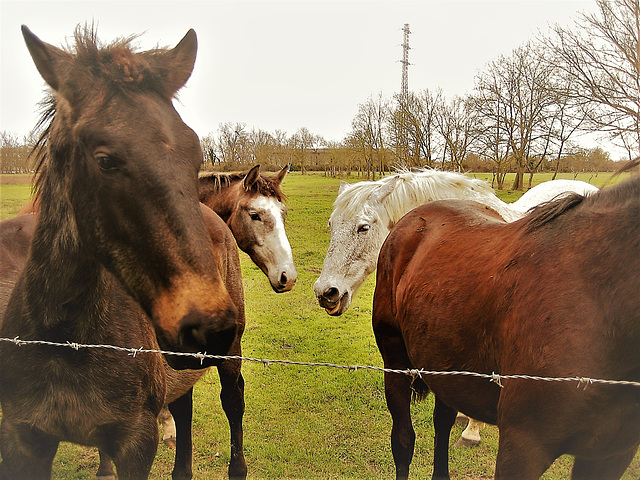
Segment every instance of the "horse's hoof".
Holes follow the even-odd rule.
[[[176,448],[176,437],[169,437],[164,439],[163,440],[163,441],[169,448],[174,449]]]
[[[480,441],[478,438],[478,440],[461,437],[460,438],[454,445],[453,448],[469,448],[474,447],[479,445]]]
[[[98,475],[94,478],[97,480],[116,480],[116,479],[115,475],[111,474],[107,475]]]

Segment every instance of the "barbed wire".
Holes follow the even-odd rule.
[[[220,360],[237,360],[260,363],[266,366],[274,364],[311,367],[325,367],[351,371],[366,370],[388,373],[401,374],[422,378],[424,376],[465,376],[485,379],[495,383],[502,388],[502,381],[512,379],[552,382],[577,382],[577,387],[585,389],[590,385],[618,385],[640,387],[640,382],[633,381],[601,379],[585,377],[549,377],[520,374],[512,374],[502,375],[494,372],[490,374],[467,371],[435,371],[420,369],[392,369],[368,365],[347,365],[324,362],[308,362],[280,359],[265,359],[234,355],[215,355],[203,353],[178,352],[155,349],[135,348],[101,344],[81,344],[73,342],[53,342],[41,340],[23,340],[18,337],[10,338],[0,338],[0,342],[12,343],[18,346],[39,345],[67,348],[71,348],[75,350],[86,349],[106,349],[124,352],[131,356],[148,353],[176,356],[185,356],[199,359],[202,365],[205,359]]]

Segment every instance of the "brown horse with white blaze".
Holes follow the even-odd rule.
[[[373,327],[385,367],[392,369],[422,369],[432,371],[464,371],[549,377],[594,378],[640,382],[640,178],[635,178],[586,198],[575,194],[539,207],[522,219],[507,225],[492,209],[470,201],[435,201],[412,210],[393,228],[380,253],[374,298]],[[538,479],[560,454],[574,455],[573,479],[615,479],[623,475],[640,444],[640,388],[632,386],[595,384],[576,389],[576,383],[535,381],[531,379],[502,379],[502,388],[488,380],[463,376],[424,375],[419,378],[385,372],[385,394],[393,422],[391,440],[397,478],[407,478],[415,440],[409,409],[412,392],[436,394],[436,450],[445,455],[435,460],[433,478],[449,478],[445,446],[457,411],[498,426],[500,438],[495,474],[497,479]]]
[[[234,282],[229,283],[224,261],[237,262],[237,251],[230,233],[222,224],[227,251],[218,250],[208,237],[211,224],[198,203],[197,173],[203,157],[196,134],[180,120],[171,100],[192,73],[197,47],[195,32],[190,31],[174,49],[134,53],[126,39],[101,47],[93,30],[78,28],[74,53],[44,43],[23,26],[24,39],[38,70],[55,94],[44,120],[48,124],[40,142],[40,165],[38,169],[38,214],[12,227],[14,237],[31,236],[28,255],[21,266],[20,249],[13,268],[3,269],[2,289],[14,282],[0,329],[1,338],[153,348],[224,355],[238,345],[244,319]],[[126,352],[98,349],[75,349],[46,346],[20,347],[4,342],[0,343],[0,400],[3,420],[0,429],[0,479],[50,478],[52,462],[60,440],[98,447],[114,461],[120,479],[147,479],[158,445],[157,415],[165,400],[168,381],[164,359],[151,353],[128,356]],[[181,368],[199,368],[223,362],[168,356],[170,365]],[[244,410],[242,395],[232,395],[233,410]],[[230,473],[247,475],[243,457]],[[232,375],[242,387],[238,367]]]
[[[297,272],[293,259],[292,251],[285,230],[285,220],[287,212],[284,195],[281,189],[282,182],[289,170],[289,166],[285,166],[278,173],[271,175],[263,175],[260,171],[260,165],[256,165],[247,174],[204,173],[200,175],[200,201],[216,212],[228,225],[237,241],[239,248],[249,255],[254,263],[264,272],[276,294],[290,291],[297,280]]]

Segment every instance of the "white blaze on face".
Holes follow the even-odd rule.
[[[256,227],[257,245],[255,251],[263,264],[272,287],[278,291],[290,291],[297,279],[297,271],[294,264],[291,247],[285,231],[284,218],[284,206],[276,198],[259,196],[251,205],[248,212],[257,214],[260,218],[261,228]]]

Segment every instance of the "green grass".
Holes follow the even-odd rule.
[[[244,362],[243,372],[246,382],[245,449],[250,479],[373,479],[394,477],[394,469],[389,440],[391,420],[385,404],[382,374],[363,370],[354,371]],[[317,306],[312,287],[320,272],[329,241],[327,223],[340,181],[317,174],[302,176],[294,172],[286,177],[283,188],[289,198],[287,228],[299,274],[297,283],[292,292],[278,295],[272,291],[264,274],[241,252],[246,301],[247,327],[243,340],[244,355],[258,358],[382,366],[382,362],[371,331],[371,317],[374,275],[365,282],[349,310],[341,317],[330,317]],[[194,400],[194,479],[225,478],[230,452],[228,426],[220,405],[218,375],[212,370],[196,385]],[[497,448],[497,427],[489,426],[483,432],[482,445],[472,449],[452,449],[450,464],[453,479],[492,478]],[[432,400],[432,395],[425,402],[411,406],[417,439],[411,474],[414,479],[430,478],[433,447]],[[65,444],[60,447],[54,466],[54,479],[93,479],[97,466],[97,456],[94,449]],[[14,215],[30,194],[28,185],[18,192],[3,179],[0,190],[2,219]],[[161,444],[152,473],[152,479],[169,478],[174,453]],[[556,462],[543,478],[549,480],[568,479],[571,463],[570,458],[564,457]],[[640,456],[638,454],[623,479],[637,479],[640,475]],[[497,192],[506,201],[515,201],[521,193]],[[455,426],[451,443],[456,441],[463,428]],[[604,181],[610,174],[600,174],[597,178]],[[536,175],[535,182],[546,178]]]
[[[30,196],[31,192],[31,176],[27,175],[0,175],[0,221],[15,216]]]

